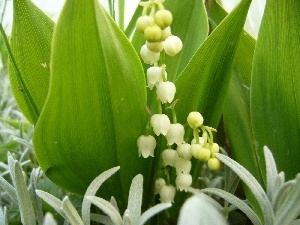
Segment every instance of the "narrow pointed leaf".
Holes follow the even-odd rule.
[[[95,196],[96,193],[102,184],[111,176],[118,171],[120,167],[116,167],[102,173],[92,181],[92,182],[87,189],[85,193],[85,196]],[[82,218],[85,225],[89,224],[90,222],[90,209],[91,203],[85,199],[83,199],[82,208]]]
[[[11,61],[9,68],[9,74],[12,90],[18,105],[22,112],[31,123],[35,124],[45,102],[48,91],[50,71],[50,59],[51,41],[54,24],[46,15],[29,0],[18,0],[13,1],[14,7],[14,12],[13,25],[10,43],[15,62]]]
[[[89,201],[95,205],[110,217],[112,221],[115,225],[122,225],[122,219],[118,211],[107,201],[101,198],[93,196],[86,196],[85,198]]]
[[[269,147],[264,146],[264,154],[266,165],[266,169],[267,191],[268,196],[271,201],[273,200],[273,196],[272,194],[277,190],[275,189],[281,188],[275,185],[277,185],[278,173],[275,161],[271,152],[268,148]]]
[[[215,127],[218,124],[222,111],[230,79],[232,65],[235,51],[241,35],[243,31],[243,27],[247,13],[251,0],[244,0],[226,17],[219,27],[215,29],[197,51],[187,66],[178,78],[175,83],[177,87],[177,92],[176,96],[179,100],[176,106],[176,111],[179,121],[184,123],[189,112],[194,111],[199,111],[205,117],[205,123]]]
[[[299,117],[300,113],[300,81],[299,77],[300,69],[300,25],[299,21],[300,9],[300,2],[296,0],[283,1],[273,0],[268,0],[266,6],[258,37],[257,44],[254,55],[252,76],[251,97],[251,117],[253,125],[253,129],[257,150],[259,154],[260,164],[263,165],[263,146],[266,145],[271,149],[277,164],[278,170],[286,173],[287,180],[293,178],[300,170],[300,156],[299,152],[300,146],[300,121]],[[262,168],[264,174],[266,168]]]
[[[67,0],[57,24],[54,36],[51,63],[51,82],[49,94],[43,110],[36,126],[33,141],[37,157],[42,169],[52,181],[70,191],[83,194],[92,180],[102,172],[117,165],[123,168],[118,175],[113,177],[111,182],[104,183],[100,190],[104,197],[116,196],[124,209],[127,197],[131,179],[138,173],[146,174],[149,167],[147,163],[139,158],[136,143],[138,136],[142,134],[146,123],[146,100],[145,81],[141,64],[138,57],[130,43],[124,34],[118,27],[102,6],[95,0],[79,1]]]
[[[80,217],[74,206],[73,206],[68,197],[65,197],[62,203],[62,208],[69,222],[73,225],[83,225],[83,222]]]
[[[127,209],[129,210],[133,224],[138,224],[139,219],[141,215],[141,211],[143,192],[143,176],[140,174],[139,174],[133,178],[130,188],[129,192],[128,203]]]
[[[36,220],[34,211],[33,207],[28,190],[27,189],[22,171],[20,164],[16,161],[14,165],[14,174],[15,182],[14,180],[17,195],[21,217],[22,224],[27,225],[31,225],[36,223]]]
[[[18,200],[17,199],[16,191],[14,187],[10,184],[1,176],[0,177],[0,185],[6,192],[16,204]]]
[[[170,203],[161,203],[159,204],[158,204],[145,211],[141,216],[138,224],[141,225],[145,224],[151,217],[157,214],[166,209],[171,207],[173,205]]]

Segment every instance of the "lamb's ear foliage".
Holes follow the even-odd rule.
[[[145,80],[141,63],[130,42],[101,5],[95,0],[82,1],[78,0],[67,0],[56,26],[52,44],[51,67],[51,83],[47,100],[35,128],[33,140],[36,155],[42,169],[51,180],[62,187],[72,192],[83,194],[91,181],[100,173],[117,165],[126,168],[113,178],[113,182],[104,184],[101,193],[105,193],[107,198],[114,195],[119,202],[121,208],[125,207],[124,203],[127,198],[131,180],[138,171],[146,175],[149,167],[148,162],[139,159],[136,143],[138,136],[142,133],[146,123],[146,99]]]
[[[36,124],[41,111],[44,105],[48,92],[50,72],[50,61],[51,41],[54,27],[54,23],[37,7],[29,0],[16,0],[12,2],[14,7],[13,14],[13,26],[10,41],[11,53],[10,51],[9,72],[10,84],[17,103],[20,109],[25,116],[31,123]]]

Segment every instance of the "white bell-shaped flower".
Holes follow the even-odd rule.
[[[154,150],[156,146],[156,141],[154,137],[150,135],[142,135],[138,138],[137,143],[139,156],[141,156],[141,155],[145,158],[149,157],[150,156],[154,157]]]
[[[160,83],[157,87],[157,89],[156,91],[158,99],[163,103],[169,102],[170,104],[174,99],[174,97],[176,92],[176,88],[174,83],[168,81]]]
[[[164,49],[167,55],[172,56],[174,56],[179,53],[182,49],[183,45],[181,39],[179,37],[172,35],[171,34],[164,42]]]
[[[190,172],[192,165],[190,160],[186,160],[180,157],[179,156],[176,160],[175,165],[177,175],[178,174],[182,173],[186,174],[190,173]]]
[[[164,185],[161,189],[159,193],[160,197],[161,204],[162,203],[172,203],[174,202],[174,198],[176,193],[176,190],[174,186],[170,185]]]
[[[182,124],[178,123],[174,124],[171,124],[169,129],[166,135],[166,140],[167,138],[168,145],[171,145],[175,143],[178,145],[182,144],[184,141],[184,132],[185,134],[184,126]]]
[[[146,44],[144,45],[143,45],[140,51],[140,54],[144,62],[144,63],[152,65],[153,64],[158,61],[160,57],[160,53],[158,52],[153,52],[148,49]]]
[[[189,174],[185,174],[182,173],[178,174],[175,181],[176,185],[176,188],[180,190],[181,191],[187,191],[190,186],[191,186],[192,182],[192,176]]]
[[[191,153],[193,157],[197,158],[198,156],[198,152],[202,149],[203,145],[202,144],[198,144],[192,143],[191,146]]]
[[[147,78],[148,88],[149,86],[150,90],[152,90],[154,86],[162,82],[163,82],[162,73],[162,68],[160,67],[151,67],[147,69]]]
[[[156,178],[155,185],[154,194],[158,194],[163,186],[166,185],[166,181],[162,178],[158,178],[157,180]]]
[[[171,124],[169,119],[167,115],[163,114],[155,114],[151,117],[150,122],[150,123],[153,129],[154,133],[158,136],[161,134],[166,135],[169,129],[170,125]]]
[[[191,149],[191,145],[187,143],[183,143],[185,144],[178,145],[177,150],[178,155],[182,158],[186,160],[190,160],[192,157]]]
[[[205,142],[203,137],[199,137],[199,144],[203,146]],[[194,137],[191,143],[192,144],[196,144],[196,140]]]
[[[174,167],[176,163],[178,156],[177,151],[172,149],[167,149],[162,152],[163,165],[167,166],[171,166]]]

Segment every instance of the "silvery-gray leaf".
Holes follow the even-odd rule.
[[[273,196],[271,200],[272,205],[274,206],[276,200],[278,195],[280,192],[280,191],[285,183],[285,174],[284,172],[280,172],[277,177],[275,186],[278,187],[274,190],[273,191],[272,197]],[[273,208],[274,210],[274,207]]]
[[[48,204],[56,210],[60,215],[66,219],[66,217],[63,211],[61,210],[62,206],[62,201],[57,198],[54,196],[48,193],[41,190],[36,190],[36,194]]]
[[[95,196],[96,193],[102,184],[110,177],[120,169],[119,165],[118,167],[115,167],[103,172],[93,180],[87,189],[84,196]],[[84,198],[83,200],[82,207],[82,218],[85,225],[89,225],[90,223],[90,211],[91,203]]]
[[[142,195],[143,193],[143,177],[141,174],[137,174],[132,180],[132,181],[129,192],[128,203],[127,209],[129,210],[131,217],[132,223],[133,225],[137,225],[140,217],[141,215]]]
[[[267,224],[273,224],[274,218],[274,213],[270,202],[264,190],[256,179],[242,166],[241,165],[230,158],[224,155],[217,153],[216,152],[216,157],[226,165],[232,169],[244,182],[249,188],[254,195],[258,202],[260,206],[263,213],[264,219],[264,223]]]
[[[6,192],[15,203],[17,203],[18,202],[17,197],[16,191],[14,187],[10,184],[1,176],[0,177],[0,185]]]
[[[119,210],[116,199],[112,196],[111,195],[110,203],[115,207],[118,212],[119,212]]]
[[[232,194],[223,190],[214,188],[206,188],[201,190],[202,192],[214,194],[219,196],[220,197],[221,197],[233,205],[234,205],[239,209],[246,214],[246,215],[251,221],[254,225],[262,225],[262,223],[258,216],[255,213],[246,203]]]
[[[63,211],[65,214],[68,220],[71,224],[72,225],[82,225],[84,224],[81,218],[75,208],[72,204],[67,196],[63,199],[62,203],[62,207]]]
[[[278,211],[285,200],[289,195],[290,193],[291,188],[296,184],[295,180],[290,180],[282,185],[278,191],[278,192],[275,199],[274,197],[273,209],[275,214],[277,214]]]
[[[298,175],[297,173],[295,180],[295,184],[291,186],[288,196],[287,196],[279,207],[275,218],[275,222],[274,225],[276,225],[289,224],[295,220],[296,220],[300,213],[300,200],[299,202],[300,196],[300,172]]]
[[[170,203],[161,203],[159,204],[158,204],[145,211],[141,216],[139,221],[139,225],[143,225],[144,224],[153,216],[168,208],[169,208],[173,205]]]
[[[132,223],[132,218],[130,213],[128,209],[126,209],[123,216],[123,225],[134,225],[133,221]]]
[[[19,143],[20,144],[21,144],[26,147],[31,148],[29,149],[33,150],[33,145],[29,142],[23,139],[16,136],[15,137],[14,135],[13,140]]]
[[[264,146],[264,154],[266,166],[266,170],[267,188],[267,196],[269,197],[270,201],[272,201],[274,196],[273,195],[275,190],[281,187],[276,186],[278,177],[278,173],[275,161],[273,156],[271,152],[267,146]]]
[[[36,218],[33,207],[31,201],[30,196],[25,183],[21,167],[18,161],[16,161],[14,166],[14,170],[13,174],[16,191],[18,200],[21,217],[21,222],[22,220],[23,225],[31,225],[36,223]]]
[[[7,225],[8,224],[7,219],[7,211],[6,207],[2,208],[1,206],[0,208],[0,224],[3,225]]]
[[[36,209],[37,219],[38,224],[42,224],[43,220],[43,215],[42,204],[40,199],[37,195],[35,191],[36,189],[37,179],[38,179],[40,175],[38,175],[43,173],[40,173],[41,169],[39,168],[35,168],[31,171],[30,180],[31,191]]]
[[[298,219],[289,224],[290,225],[300,225],[300,219]]]
[[[44,217],[44,220],[43,225],[57,225],[57,223],[52,214],[48,212],[47,212]]]
[[[178,221],[178,225],[210,225],[214,224],[223,225],[228,225],[227,221],[222,212],[219,208],[222,206],[216,207],[217,202],[216,201],[213,205],[212,203],[213,199],[212,199],[208,196],[202,193],[196,195],[194,195],[186,200],[182,207],[181,207],[179,216]]]
[[[118,211],[115,208],[112,204],[104,199],[94,196],[85,196],[86,199],[95,205],[111,218],[112,221],[114,225],[122,225],[122,218]]]

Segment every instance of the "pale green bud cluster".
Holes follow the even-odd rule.
[[[142,16],[138,18],[136,24],[136,28],[139,32],[143,33],[146,43],[141,50],[141,56],[145,63],[151,65],[155,63],[158,59],[155,61],[154,52],[157,57],[159,53],[164,50],[168,56],[174,56],[180,52],[183,46],[181,41],[179,37],[172,35],[171,30],[171,26],[173,19],[172,13],[168,10],[164,9],[163,1],[159,0],[153,0],[146,2],[142,2],[140,3],[144,8]],[[148,51],[144,48],[147,47]]]

